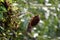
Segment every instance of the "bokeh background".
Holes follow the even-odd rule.
[[[17,23],[21,23],[19,24],[19,28],[15,30],[17,30],[18,31],[12,30],[11,31],[12,26],[14,29],[13,24],[10,24],[10,28],[9,26],[7,29],[1,26],[2,23],[0,22],[0,40],[60,40],[60,0],[8,0],[12,7],[11,8],[13,12],[12,12],[14,16],[15,17],[11,19],[14,19]],[[23,33],[24,32],[25,32],[28,26],[30,19],[34,16],[36,15],[39,15],[40,19],[39,23],[35,26],[33,27],[31,33],[30,32],[28,36]],[[2,14],[6,14],[7,10],[1,2],[5,3],[4,2],[4,0],[0,0],[0,21],[4,21],[6,20],[5,16]],[[16,16],[16,14],[19,14],[19,16]],[[6,16],[8,16],[7,14]],[[13,22],[12,20],[11,22]],[[8,9],[9,9],[9,8],[8,7]],[[16,18],[17,17],[19,18]],[[31,36],[31,37],[30,38],[30,36]]]

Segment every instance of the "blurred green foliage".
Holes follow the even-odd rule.
[[[12,13],[14,17],[12,19],[14,20],[11,22],[16,21],[18,25],[19,24],[19,28],[16,30],[12,30],[11,27],[13,28],[15,28],[13,27],[13,24],[9,24],[9,26],[11,26],[11,27],[8,27],[8,29],[6,29],[4,26],[1,26],[2,25],[4,24],[0,22],[0,40],[60,40],[60,0],[9,0],[9,3],[11,3],[12,8],[11,8],[13,12]],[[34,26],[31,33],[28,33],[28,35],[25,34],[26,31],[30,20],[34,16],[36,15],[39,15],[40,16],[40,20],[39,23],[35,27]],[[9,9],[9,7],[7,11],[6,8],[4,6],[1,2],[4,2],[4,0],[0,0],[0,21],[4,22],[4,21],[6,21],[6,16],[8,16],[8,15],[4,16],[4,12],[6,14],[6,12],[8,12]],[[19,14],[19,16],[17,16]],[[14,15],[15,15],[15,16]],[[9,20],[9,19],[8,19]],[[8,22],[8,21],[7,21]],[[8,23],[7,23],[8,24]],[[20,23],[20,24],[19,23]]]

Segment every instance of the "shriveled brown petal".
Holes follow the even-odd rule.
[[[30,25],[33,26],[37,25],[39,21],[40,20],[39,15],[37,15],[33,17],[30,22]]]

